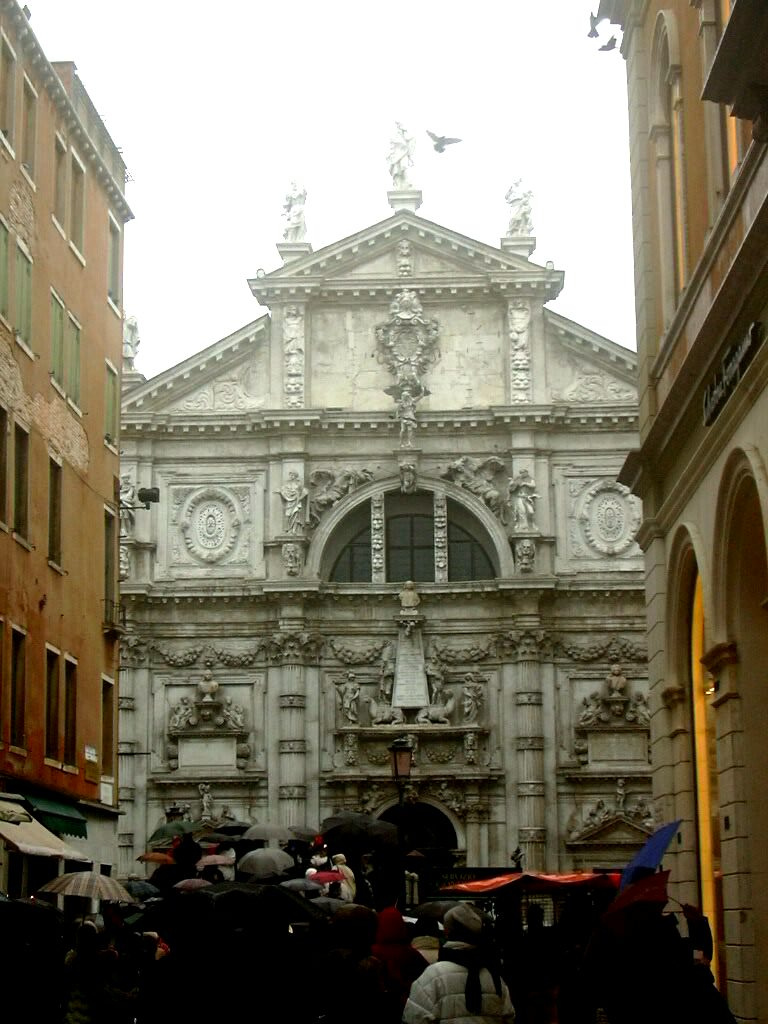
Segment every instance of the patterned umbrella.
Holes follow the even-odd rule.
[[[118,882],[109,876],[91,871],[82,871],[63,874],[40,887],[39,891],[53,892],[64,895],[77,896],[94,899],[133,903],[137,900]]]
[[[210,886],[212,883],[206,879],[200,878],[185,878],[174,884],[173,888],[182,891],[196,891]]]

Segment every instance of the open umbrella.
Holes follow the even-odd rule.
[[[186,878],[179,881],[173,885],[174,889],[187,892],[200,890],[209,886],[212,884],[208,879],[196,878]]]
[[[330,870],[325,871],[316,871],[307,878],[314,883],[324,885],[338,883],[344,881],[344,877],[341,872]]]
[[[238,862],[237,867],[240,872],[259,878],[264,878],[281,874],[295,866],[293,859],[286,853],[279,849],[257,849],[246,853]]]
[[[180,820],[163,823],[154,831],[147,841],[148,846],[167,843],[176,836],[179,836],[199,830],[202,826],[202,822],[193,822]]]
[[[257,841],[282,840],[286,841],[294,838],[290,829],[286,826],[280,824],[266,823],[257,823],[249,827],[242,835],[242,839],[246,840]]]
[[[626,866],[622,873],[619,887],[621,891],[630,884],[640,875],[656,871],[660,866],[664,855],[673,837],[679,829],[681,819],[664,824],[649,837],[641,849]]]
[[[278,883],[282,886],[294,892],[313,894],[319,894],[324,890],[322,885],[308,878],[292,878]]]
[[[428,918],[437,920],[442,922],[444,916],[447,911],[458,905],[462,901],[454,900],[436,900],[425,902],[416,907],[412,914],[415,919]]]
[[[614,899],[609,905],[604,913],[606,917],[625,910],[629,907],[642,903],[665,905],[668,900],[667,887],[670,871],[668,870],[646,876],[637,881],[626,886]]]
[[[171,853],[164,851],[155,850],[148,851],[138,856],[136,860],[145,863],[170,864],[175,864],[175,859]]]
[[[232,866],[235,862],[235,851],[231,849],[228,853],[212,854],[205,855],[198,860],[196,864],[196,869],[200,871],[207,866]]]
[[[132,903],[137,901],[119,882],[109,876],[91,871],[64,873],[40,887],[39,892],[53,892],[58,894],[96,899]]]
[[[327,818],[321,823],[320,830],[328,846],[339,848],[347,843],[357,846],[364,844],[373,845],[396,845],[398,838],[397,827],[387,821],[354,811],[342,811]]]
[[[124,884],[125,889],[139,902],[143,902],[149,899],[160,895],[160,890],[146,879],[134,878],[127,880]]]

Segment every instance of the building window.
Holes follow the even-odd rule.
[[[0,39],[0,131],[5,138],[9,145],[13,146],[14,138],[15,103],[16,61],[15,54],[4,35]]]
[[[63,389],[65,385],[64,354],[64,336],[65,314],[64,306],[60,299],[52,291],[51,300],[51,375],[53,380]]]
[[[61,549],[62,505],[62,466],[54,459],[49,457],[49,491],[48,514],[48,559],[60,566],[62,560]]]
[[[19,424],[15,424],[14,435],[14,477],[13,528],[16,533],[23,538],[27,538],[28,530],[29,455],[29,436],[26,430]]]
[[[104,591],[105,609],[104,622],[112,621],[116,596],[117,581],[116,572],[116,547],[117,541],[116,520],[111,511],[105,509],[104,514]]]
[[[21,160],[23,168],[32,180],[35,175],[36,128],[37,106],[37,95],[29,80],[25,75],[23,83],[22,132],[21,149]]]
[[[73,151],[71,155],[70,178],[70,229],[69,234],[71,242],[82,255],[84,250],[85,185],[85,170],[76,155]]]
[[[26,687],[26,634],[21,630],[12,627],[11,646],[10,711],[10,742],[12,746],[25,748],[25,709]]]
[[[54,190],[53,215],[59,226],[63,230],[66,223],[67,173],[67,151],[65,143],[57,136],[54,143]]]
[[[8,457],[9,421],[8,410],[0,405],[0,522],[7,523],[7,517],[8,481],[9,461]]]
[[[103,676],[102,680],[101,739],[101,775],[114,778],[114,716],[115,712],[114,691],[114,683]]]
[[[70,314],[66,319],[65,330],[65,354],[66,376],[65,388],[68,396],[75,405],[80,406],[81,355],[80,351],[81,331],[79,324]]]
[[[392,508],[385,511],[384,546],[384,561],[387,582],[433,582],[436,578],[435,522],[430,495],[413,495],[413,501],[398,495],[391,495]],[[490,554],[491,544],[488,538],[486,546],[477,539],[485,530],[453,500],[447,502],[448,515],[446,545],[442,558],[443,575],[437,578],[450,581],[469,581],[495,578],[494,564]],[[349,541],[329,545],[329,552],[336,552],[330,575],[331,582],[352,583],[370,583],[372,579],[372,535],[370,522],[363,518],[369,509],[368,504],[353,511],[339,531],[350,530]]]
[[[64,731],[63,760],[66,765],[77,766],[77,663],[69,658],[65,658],[64,665]]]
[[[109,232],[108,245],[108,297],[115,306],[119,307],[121,300],[121,236],[120,227],[110,214],[108,221]]]
[[[105,412],[104,437],[107,442],[113,446],[117,444],[119,432],[119,376],[117,371],[108,361],[106,365],[105,390]]]
[[[60,657],[58,652],[50,648],[46,648],[45,742],[45,757],[54,760],[59,760],[60,740],[59,731],[60,685],[59,687]]]
[[[9,320],[10,310],[10,294],[9,281],[10,259],[10,241],[8,228],[4,221],[0,220],[0,314],[5,320]]]
[[[32,260],[17,244],[16,255],[16,295],[15,326],[17,339],[24,343],[28,348],[32,348]]]

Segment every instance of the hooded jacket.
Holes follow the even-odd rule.
[[[392,990],[396,994],[404,1007],[412,982],[429,966],[424,957],[410,945],[410,937],[405,923],[399,911],[394,907],[386,907],[379,912],[376,938],[371,951],[384,964]]]
[[[516,1017],[506,984],[501,981],[501,995],[497,994],[495,982],[488,968],[480,969],[481,1012],[475,1015],[469,1011],[466,1004],[467,968],[450,960],[441,960],[430,966],[413,982],[403,1015],[403,1024],[486,1024],[512,1024]],[[444,947],[449,956],[453,950],[460,955],[464,952],[470,953],[477,948],[467,943],[458,941],[447,941]]]

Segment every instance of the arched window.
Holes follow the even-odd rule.
[[[497,576],[491,541],[482,525],[454,501],[424,493],[410,495],[392,494],[385,497],[383,521],[374,531],[371,526],[371,503],[358,507],[339,528],[329,544],[332,567],[328,576],[333,583],[371,583],[375,577],[375,560],[384,568],[377,580],[385,582],[448,582],[493,579]]]

